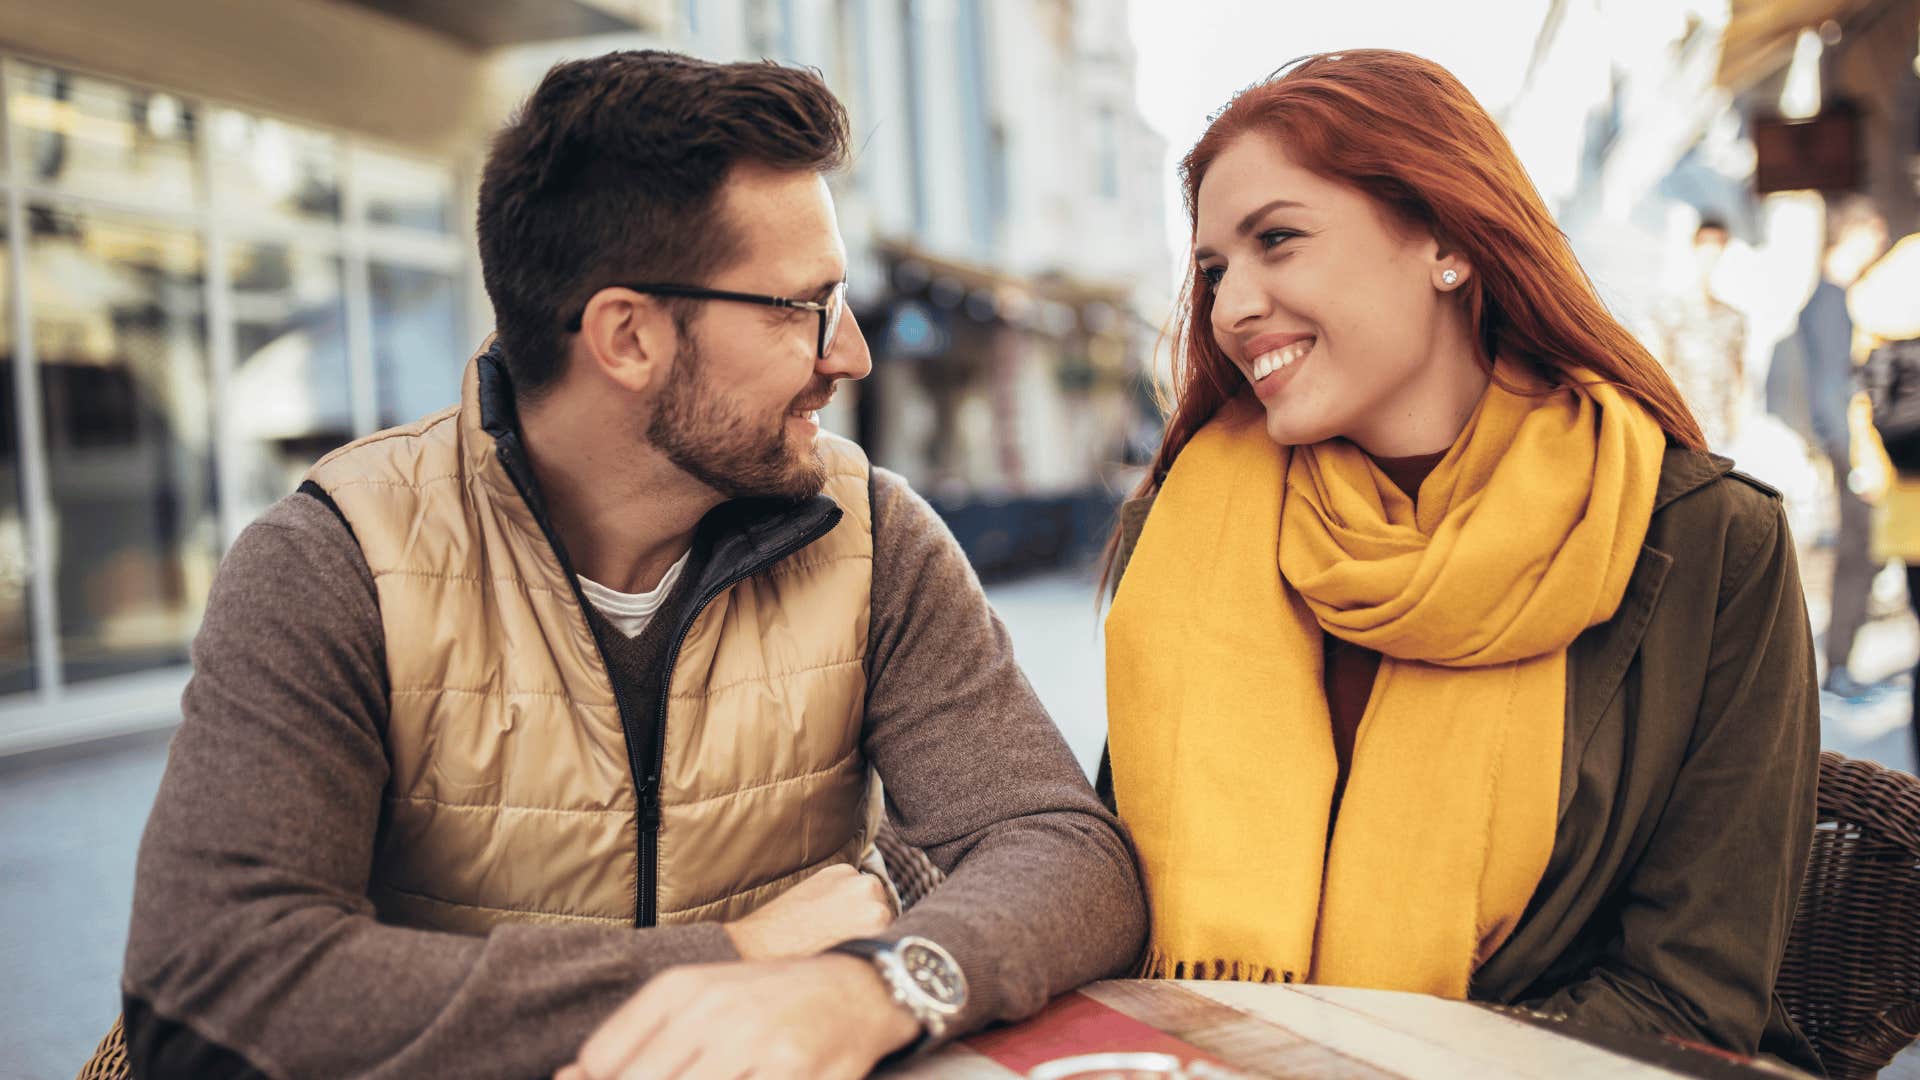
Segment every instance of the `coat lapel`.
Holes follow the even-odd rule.
[[[1568,650],[1568,691],[1565,721],[1566,725],[1556,822],[1562,820],[1570,807],[1582,755],[1607,708],[1619,691],[1652,616],[1658,597],[1673,562],[1672,556],[1650,546],[1643,546],[1619,608],[1611,619],[1584,632]]]
[[[1650,543],[1643,546],[1619,608],[1611,619],[1584,632],[1569,649],[1566,729],[1556,822],[1563,820],[1571,803],[1582,757],[1603,716],[1619,692],[1651,619],[1674,557]],[[1670,446],[1663,461],[1648,537],[1655,537],[1661,512],[1679,498],[1705,487],[1731,470],[1731,460]]]

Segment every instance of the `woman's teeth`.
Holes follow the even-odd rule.
[[[1281,348],[1268,351],[1253,358],[1252,367],[1255,380],[1257,381],[1288,367],[1302,358],[1310,351],[1317,339],[1306,338]]]

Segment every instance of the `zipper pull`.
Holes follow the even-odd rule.
[[[642,793],[640,822],[643,829],[647,831],[657,831],[661,822],[662,812],[660,799],[657,790],[650,789]]]

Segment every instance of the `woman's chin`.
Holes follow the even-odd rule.
[[[1297,411],[1288,409],[1281,402],[1267,404],[1265,411],[1265,429],[1270,438],[1278,445],[1291,447],[1310,445],[1323,442],[1338,435],[1337,430],[1322,417],[1305,417],[1294,415]]]

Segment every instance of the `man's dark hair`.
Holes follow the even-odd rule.
[[[716,213],[720,187],[735,164],[752,163],[780,169],[828,172],[843,166],[848,152],[848,123],[844,109],[815,71],[766,62],[719,64],[666,51],[623,51],[556,65],[493,142],[481,180],[476,221],[482,270],[515,393],[525,401],[548,389],[562,370],[566,324],[597,290],[624,280],[697,284],[738,257],[742,238]]]

